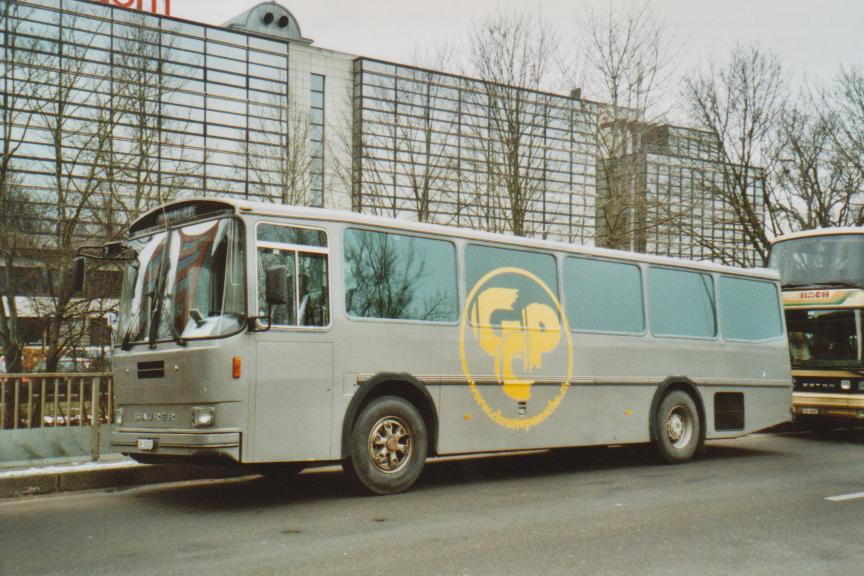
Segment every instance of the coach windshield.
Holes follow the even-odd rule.
[[[136,343],[173,340],[182,345],[186,340],[226,336],[240,331],[246,322],[245,269],[242,224],[232,217],[195,224],[191,224],[131,240],[129,244],[137,256],[127,264],[124,276],[119,332],[122,347],[126,348]]]

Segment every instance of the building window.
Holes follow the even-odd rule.
[[[310,158],[310,183],[309,202],[311,206],[323,207],[324,203],[324,130],[325,108],[325,76],[311,73],[310,106],[309,154]]]

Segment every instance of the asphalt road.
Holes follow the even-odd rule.
[[[308,471],[292,482],[277,484],[256,478],[0,501],[0,575],[37,575],[252,575],[321,574],[427,575],[738,574],[861,574],[864,569],[864,497],[831,502],[825,498],[864,492],[864,430],[820,434],[809,432],[758,435],[738,440],[710,442],[706,456],[685,466],[657,465],[645,451],[631,448],[591,449],[430,463],[418,485],[409,493],[384,498],[353,495],[338,471]]]

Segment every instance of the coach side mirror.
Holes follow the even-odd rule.
[[[86,274],[86,258],[82,256],[79,256],[75,258],[72,274],[72,288],[75,293],[81,293],[85,290]]]
[[[127,250],[127,248],[122,242],[116,241],[105,244],[103,248],[104,253],[103,257],[108,260],[113,260],[122,259]]]
[[[288,270],[286,266],[274,266],[266,270],[266,284],[265,291],[266,303],[271,307],[288,303],[289,296],[288,275]]]

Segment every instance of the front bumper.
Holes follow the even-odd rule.
[[[836,394],[796,392],[793,395],[793,412],[796,417],[819,417],[864,420],[864,397],[860,394]]]
[[[207,432],[172,430],[122,428],[111,433],[111,445],[124,454],[137,454],[160,457],[225,458],[240,462],[241,433],[237,431],[217,432],[211,431]]]

